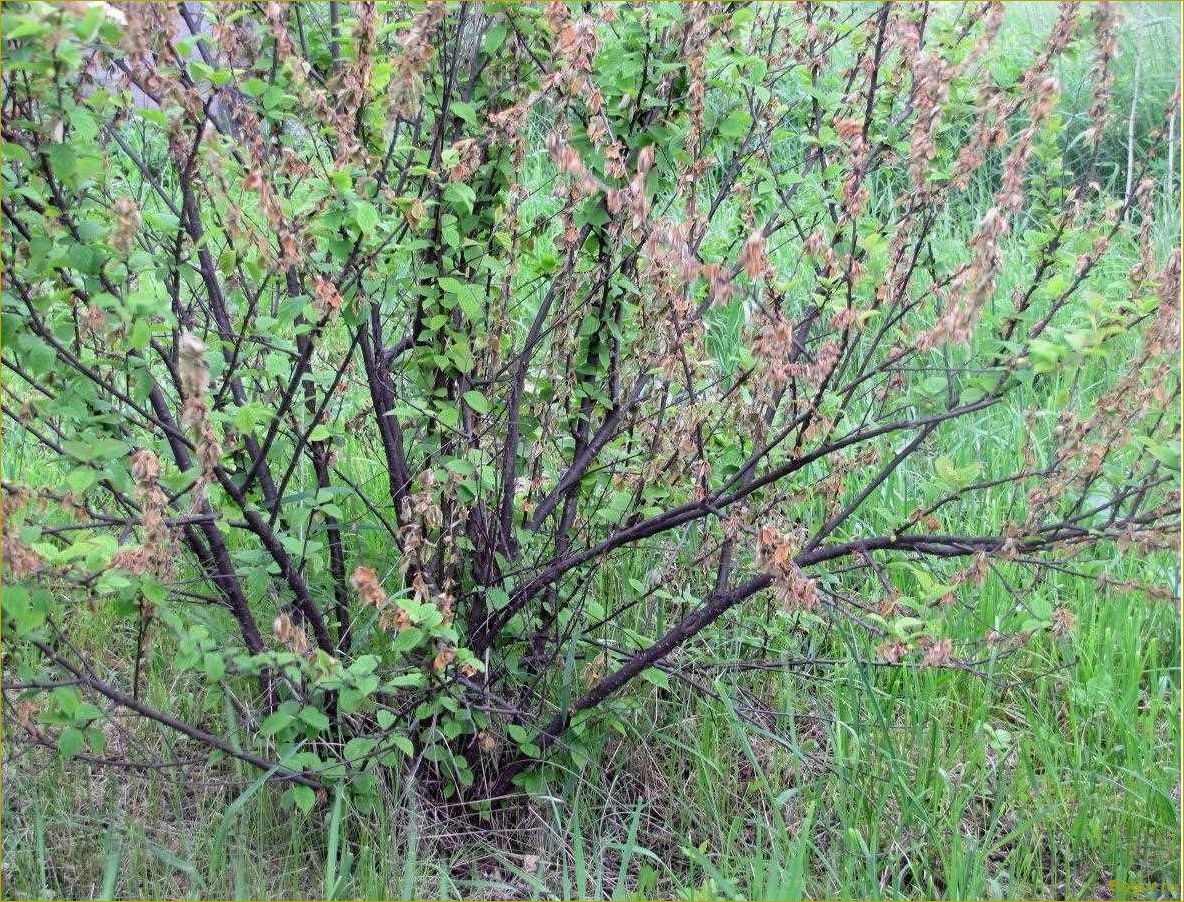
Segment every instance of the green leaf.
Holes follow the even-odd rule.
[[[204,654],[203,665],[203,669],[207,677],[212,681],[216,682],[222,679],[225,675],[226,667],[224,658],[219,654],[212,652],[208,652]]]
[[[494,55],[504,42],[508,33],[505,25],[494,25],[486,34],[484,42],[484,50],[487,55]]]
[[[356,762],[366,758],[373,750],[377,743],[377,739],[370,737],[356,737],[345,744],[344,755],[347,761]]]
[[[649,668],[641,672],[641,677],[654,685],[664,689],[670,689],[669,677],[665,672],[657,668]]]
[[[284,711],[277,711],[266,718],[261,725],[260,730],[261,735],[269,737],[275,735],[283,730],[293,722],[294,718],[291,713]]]
[[[475,475],[475,469],[470,462],[462,458],[449,459],[445,463],[445,467],[449,470],[463,477],[470,477]]]
[[[938,395],[943,394],[947,391],[948,383],[945,377],[935,375],[927,377],[920,382],[920,388],[923,393],[930,395]]]
[[[301,720],[313,728],[314,730],[321,731],[328,729],[330,725],[330,720],[323,712],[318,709],[311,706],[305,706],[300,712],[299,716]]]
[[[135,111],[136,114],[145,120],[162,128],[168,128],[169,124],[169,120],[163,111],[149,107],[138,107]]]
[[[3,612],[5,620],[15,626],[17,635],[37,629],[45,622],[46,606],[33,603],[37,593],[31,598],[26,590],[19,586],[9,584],[4,586],[2,594]]]
[[[290,789],[290,793],[295,806],[301,810],[304,814],[308,814],[315,805],[315,792],[308,786],[301,784],[297,784]]]
[[[373,231],[377,226],[379,222],[379,215],[377,210],[371,203],[364,201],[360,201],[355,205],[354,212],[354,217],[356,223],[363,234]]]
[[[724,120],[719,123],[719,132],[723,137],[735,139],[745,135],[752,123],[752,117],[745,109],[739,108],[732,111]]]
[[[477,286],[471,285],[465,285],[457,294],[457,301],[462,311],[469,320],[475,323],[480,323],[484,320],[483,294]]]
[[[463,102],[452,102],[449,107],[450,111],[469,125],[476,125],[476,113],[472,104]]]
[[[73,719],[81,703],[80,695],[77,690],[71,687],[57,687],[51,694],[51,698],[56,705],[67,718]]]
[[[278,378],[286,378],[289,371],[289,365],[284,355],[277,353],[271,353],[266,356],[264,368],[268,375]]]
[[[896,635],[903,639],[907,639],[912,634],[921,629],[924,625],[924,621],[918,618],[912,617],[901,617],[892,622],[891,626]]]
[[[412,743],[408,737],[402,735],[394,734],[389,737],[391,742],[401,751],[410,758],[414,753],[414,748]]]
[[[74,713],[74,718],[77,724],[85,725],[103,716],[102,710],[95,705],[89,702],[81,702]]]
[[[359,657],[352,663],[347,672],[352,677],[362,677],[375,671],[380,661],[377,655],[371,654],[367,654]]]
[[[345,688],[340,691],[338,698],[339,711],[342,713],[351,713],[359,709],[365,701],[365,695],[357,690],[350,688]]]
[[[58,741],[59,754],[66,759],[72,758],[82,749],[85,739],[83,732],[75,727],[67,727],[61,731]]]
[[[99,474],[95,471],[87,467],[81,467],[71,471],[67,476],[66,480],[71,490],[77,495],[81,495],[96,484],[99,480]]]
[[[237,431],[244,433],[252,432],[259,424],[269,421],[271,415],[265,407],[260,402],[251,402],[236,409],[232,418],[233,425]]]
[[[6,41],[14,41],[35,35],[39,35],[49,30],[49,25],[40,20],[29,17],[17,19],[17,23],[3,35]]]
[[[471,390],[464,393],[463,397],[466,404],[476,412],[482,414],[486,414],[490,412],[491,406],[487,398],[481,393],[475,390]]]
[[[377,689],[380,682],[378,676],[371,674],[357,680],[356,689],[364,696],[368,696],[374,693]]]
[[[93,456],[100,459],[111,460],[124,457],[131,450],[128,444],[117,439],[111,438],[105,438],[91,445],[91,449]]]
[[[134,325],[129,341],[130,346],[134,349],[138,350],[142,350],[148,346],[151,335],[151,324],[145,319],[139,319]]]
[[[462,183],[449,183],[443,194],[444,200],[455,209],[462,211],[470,215],[473,211],[477,193],[469,186]]]
[[[396,652],[403,652],[408,651],[418,646],[424,640],[424,634],[422,630],[416,627],[409,627],[398,632],[393,641],[393,647]]]
[[[519,744],[529,742],[531,737],[527,730],[522,725],[511,724],[507,726],[507,732],[510,738],[515,742]]]

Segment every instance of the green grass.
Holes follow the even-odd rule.
[[[1177,882],[1179,656],[1176,609],[1067,582],[1057,593],[1081,618],[1072,639],[1037,638],[1021,662],[986,661],[979,676],[950,671],[885,669],[845,662],[821,671],[708,677],[724,701],[712,701],[680,688],[639,708],[631,730],[551,800],[487,824],[424,805],[397,786],[379,816],[333,815],[333,802],[307,819],[278,809],[278,791],[242,775],[230,785],[199,784],[198,792],[166,776],[66,770],[35,753],[19,764],[5,751],[4,876],[8,896],[151,896],[270,898],[319,897],[326,886],[340,898],[666,897],[711,894],[741,897],[1072,897],[1097,895],[1110,881]],[[970,636],[1014,605],[1001,594],[986,594],[973,612],[950,619]],[[786,744],[773,742],[734,712],[755,707]],[[822,638],[827,649],[841,650],[843,635]]]

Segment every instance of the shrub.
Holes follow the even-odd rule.
[[[714,624],[767,598],[802,630],[846,620],[865,630],[885,665],[958,667],[969,653],[943,634],[941,611],[1005,567],[1074,569],[1071,557],[1100,542],[1143,553],[1170,544],[1178,527],[1178,249],[1159,253],[1149,215],[1162,190],[1163,161],[1142,153],[1130,197],[1111,198],[1061,162],[1065,142],[1093,144],[1122,126],[1109,94],[1113,14],[1065,3],[1036,59],[997,65],[1001,3],[936,12],[925,6],[251,4],[9,4],[4,8],[4,407],[8,443],[43,449],[35,479],[4,484],[5,692],[18,738],[102,762],[109,712],[124,708],[207,746],[289,781],[289,801],[308,811],[321,791],[347,786],[359,806],[373,805],[382,775],[410,768],[443,796],[487,803],[520,787],[538,791],[556,768],[585,766],[612,720],[639,702],[638,676],[660,688],[705,654]],[[1063,136],[1054,66],[1072,48],[1098,57],[1091,119],[1082,134]],[[140,662],[155,641],[187,690],[167,708],[147,702]],[[70,637],[100,616],[118,621],[114,668],[88,659]],[[990,648],[1013,649],[1035,630],[1070,630],[1071,610],[1037,611],[1021,631],[983,636]],[[1024,417],[1015,454],[993,457],[989,438],[1010,417]],[[1179,92],[1145,145],[1164,154]],[[968,436],[960,457],[933,454],[937,434]],[[1136,249],[1133,270],[1112,265],[1115,245]],[[660,598],[669,620],[634,616]]]

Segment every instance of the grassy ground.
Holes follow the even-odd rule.
[[[51,753],[6,744],[3,751],[3,892],[6,897],[404,898],[941,897],[1180,897],[1180,634],[1178,606],[1051,572],[1038,578],[1007,569],[975,596],[946,612],[950,637],[967,643],[1061,604],[1077,614],[1077,628],[1065,637],[1042,634],[1010,658],[983,646],[974,671],[881,668],[870,662],[866,636],[840,628],[796,634],[793,622],[774,622],[781,642],[820,662],[806,668],[741,673],[726,664],[746,645],[764,641],[760,618],[735,616],[713,632],[715,665],[696,676],[716,698],[675,681],[669,691],[644,684],[624,734],[606,739],[599,758],[526,809],[484,824],[445,807],[422,804],[414,786],[394,785],[380,814],[364,816],[329,804],[306,816],[279,809],[279,793],[248,770],[225,769],[222,782],[196,782],[175,771],[129,772],[59,765]],[[930,456],[1004,464],[1019,453],[1021,398],[980,420],[975,430],[939,431]],[[1180,34],[1168,4],[1130,4],[1133,26],[1122,39],[1144,53],[1175,53]],[[1089,564],[1095,576],[1179,586],[1175,561],[1116,553]],[[186,711],[189,687],[172,682],[167,645],[156,648],[145,682],[149,701]],[[890,478],[879,495],[886,523],[914,509],[916,484],[927,477],[922,461]],[[1054,12],[1033,6],[1011,20],[1003,37],[1028,56]],[[106,667],[127,637],[97,616],[76,639]],[[5,479],[53,479],[43,460],[5,436]],[[1061,73],[1069,111],[1088,108],[1088,59],[1067,62]],[[158,750],[163,738],[128,720],[112,733],[112,751]],[[1148,66],[1138,115],[1154,116],[1171,91]],[[1176,210],[1166,205],[1156,236],[1164,248],[1180,241]],[[970,507],[959,512],[979,526],[1003,521],[1006,511]],[[354,447],[341,454],[363,480],[378,470]],[[640,553],[613,576],[622,584],[651,565]],[[722,356],[735,335],[735,323],[712,334]],[[176,759],[201,756],[201,751],[170,738]],[[1117,94],[1129,100],[1134,71],[1122,71]],[[945,252],[959,254],[965,235],[949,234]],[[634,615],[650,623],[666,611],[652,606]],[[1100,369],[1083,377],[1084,391],[1102,375]],[[610,599],[619,589],[607,583],[598,589]],[[1018,242],[1008,259],[1024,259]]]
[[[785,897],[789,896],[1094,897],[1107,895],[1110,881],[1178,883],[1179,635],[1174,607],[1064,584],[1056,592],[1080,617],[1074,637],[1036,640],[1022,663],[984,662],[982,674],[888,669],[846,662],[802,672],[719,677],[714,684],[725,700],[712,702],[682,690],[647,700],[628,735],[611,744],[601,760],[516,820],[479,825],[437,808],[417,810],[414,793],[393,786],[390,806],[378,818],[345,817],[353,864],[338,862],[337,897],[682,896]],[[275,792],[239,781],[195,788],[166,774],[66,771],[37,752],[16,762],[6,750],[4,797],[4,882],[7,895],[298,898],[329,893],[331,815],[316,811],[310,820],[278,810]],[[1002,592],[981,598],[975,610],[953,618],[971,636],[1015,606]],[[737,717],[740,706],[762,711],[785,745]],[[840,652],[845,637],[832,635],[821,643]],[[1140,569],[1118,565],[1115,577]]]

